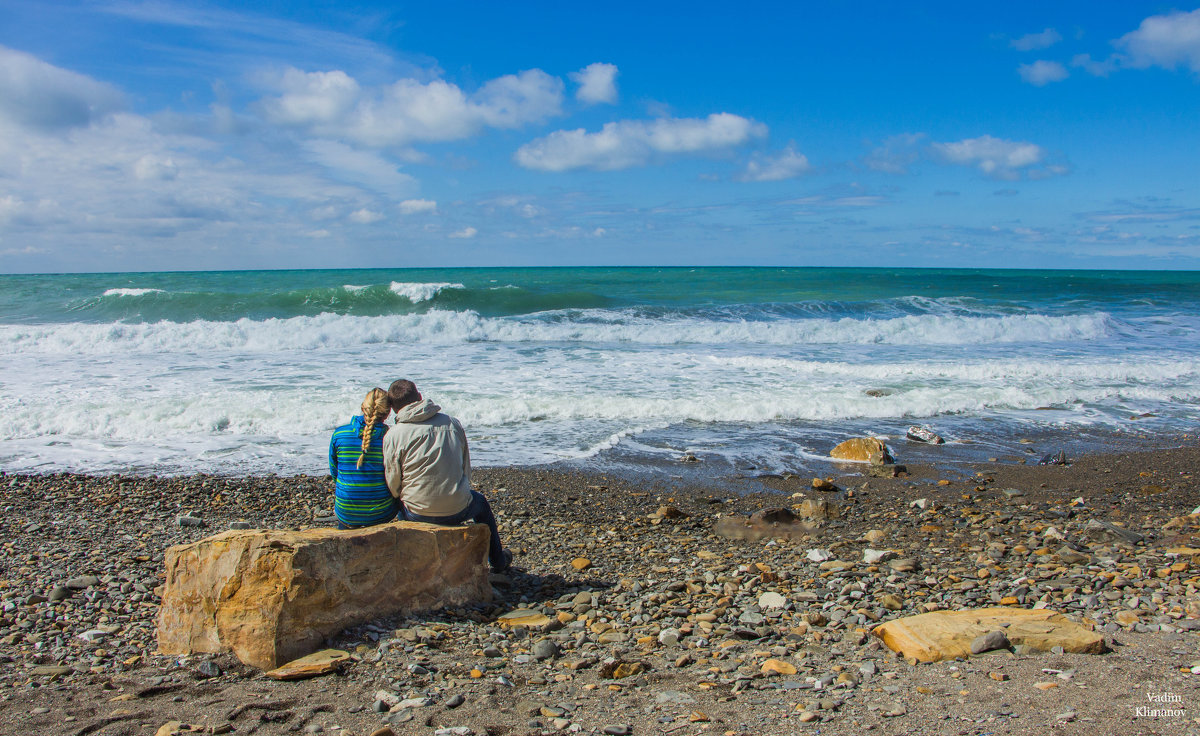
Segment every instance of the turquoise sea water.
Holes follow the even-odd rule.
[[[367,389],[406,376],[469,426],[476,461],[484,465],[565,462],[597,468],[652,462],[691,450],[718,467],[772,471],[807,468],[841,435],[866,432],[895,437],[916,422],[992,453],[1039,429],[1066,428],[1083,437],[1166,437],[1193,430],[1200,405],[1200,272],[1010,271],[911,269],[649,268],[435,269],[0,276],[0,469],[171,472],[321,472],[329,430],[348,419]]]

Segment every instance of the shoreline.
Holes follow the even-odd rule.
[[[860,733],[1042,733],[1060,727],[1094,733],[1188,733],[1198,728],[1200,669],[1200,558],[1168,554],[1169,549],[1200,546],[1200,520],[1170,525],[1200,506],[1200,444],[1190,438],[1179,448],[1080,456],[1067,466],[906,461],[908,476],[870,479],[848,465],[829,477],[837,491],[814,491],[811,475],[712,484],[669,479],[545,468],[479,468],[473,478],[497,511],[505,544],[515,549],[517,573],[496,583],[497,600],[463,610],[385,620],[343,632],[333,643],[357,658],[342,675],[288,683],[269,681],[229,656],[174,658],[154,654],[155,593],[164,547],[209,536],[238,521],[271,528],[308,528],[331,507],[331,484],[316,476],[176,476],[0,475],[5,551],[0,566],[0,734],[93,727],[88,734],[152,733],[168,720],[265,734],[320,726],[324,734],[367,736],[393,718],[395,733],[435,733],[438,727],[467,727],[477,734],[601,733],[606,726],[625,726],[634,734]],[[1000,653],[913,667],[866,633],[876,623],[932,610],[984,607],[1015,592],[1024,608],[1040,603],[1096,626],[1114,651],[1103,655]],[[713,534],[716,518],[807,501],[825,501],[839,510],[800,540],[730,540]],[[494,625],[500,613],[521,607],[541,608],[563,625],[551,630],[515,632]],[[1147,695],[1182,694],[1184,717],[1138,717]],[[1128,547],[1085,535],[1092,518],[1141,534],[1143,541]],[[867,547],[889,549],[918,563],[912,574],[862,562]],[[95,575],[97,584],[61,601],[38,600],[69,579]],[[644,672],[618,681],[600,676],[607,660],[644,662]],[[390,715],[378,712],[379,693],[431,701]],[[264,699],[284,705],[268,720],[230,712]],[[836,570],[805,559],[814,547],[849,565]],[[552,641],[558,653],[543,661],[532,652],[539,641]],[[769,658],[789,663],[794,675],[763,672]],[[765,592],[788,600],[781,610],[758,605]],[[654,519],[664,504],[686,516]],[[123,708],[136,715],[94,726]],[[188,513],[202,520],[198,528],[177,524]],[[1082,561],[1064,551],[1068,543],[1081,548]],[[591,562],[582,572],[570,563],[581,556]]]

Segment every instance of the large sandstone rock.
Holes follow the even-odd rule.
[[[397,613],[432,609],[492,599],[486,561],[489,533],[484,525],[445,527],[413,522],[396,522],[357,530],[315,529],[303,531],[247,530],[228,531],[190,544],[170,547],[165,554],[166,576],[157,629],[160,652],[169,654],[233,652],[243,663],[268,670],[319,649],[325,638],[345,628]]]
[[[868,462],[879,465],[893,463],[894,460],[885,444],[880,440],[869,437],[849,439],[837,445],[831,450],[830,455],[833,459],[861,462]]]
[[[1067,652],[1098,654],[1107,651],[1103,636],[1048,609],[1037,610],[997,607],[973,610],[933,612],[890,621],[875,627],[872,632],[891,649],[921,662],[930,662],[969,656],[975,639],[994,631],[1003,631],[1013,646],[1026,645],[1038,651],[1047,651],[1059,645]]]

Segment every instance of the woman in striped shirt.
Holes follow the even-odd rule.
[[[339,529],[359,528],[389,522],[396,517],[399,507],[397,500],[390,493],[384,475],[382,441],[387,428],[384,423],[390,412],[387,393],[378,387],[369,391],[361,406],[362,414],[353,417],[350,423],[336,428],[331,439],[329,454],[330,475],[335,479],[335,511]]]

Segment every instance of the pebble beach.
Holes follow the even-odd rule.
[[[340,672],[297,682],[277,682],[227,656],[166,657],[156,653],[155,621],[164,549],[237,527],[295,529],[328,525],[332,484],[322,477],[0,475],[5,514],[0,523],[0,733],[132,734],[181,733],[325,733],[337,736],[531,734],[1021,733],[1160,734],[1200,732],[1200,497],[1200,446],[1185,436],[1174,449],[1072,457],[1066,465],[1034,466],[1011,461],[946,465],[910,465],[897,477],[869,477],[861,465],[842,464],[820,478],[788,474],[688,483],[689,463],[680,463],[672,483],[536,467],[479,469],[472,480],[494,503],[505,544],[515,550],[515,571],[492,579],[495,596],[491,603],[378,621],[346,631],[326,643],[353,655]],[[1100,655],[1004,650],[919,665],[892,652],[870,633],[878,623],[926,612],[990,607],[1050,608],[1103,634],[1109,652]],[[804,534],[732,539],[713,532],[718,521],[776,508],[792,509],[805,520]]]

